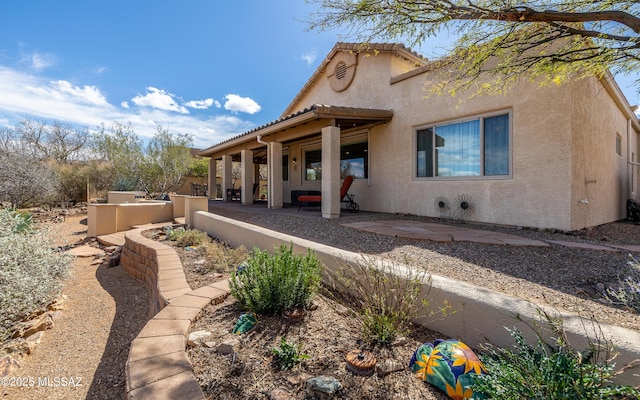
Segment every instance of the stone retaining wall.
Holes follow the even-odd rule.
[[[142,234],[143,228],[127,232],[121,258],[121,265],[124,270],[146,284],[149,294],[149,313],[151,318],[132,342],[126,366],[126,391],[128,400],[147,399],[184,399],[203,400],[205,397],[194,374],[186,352],[187,336],[191,323],[205,306],[212,302],[217,303],[222,302],[229,294],[228,281],[222,281],[193,290],[188,285],[180,259],[174,249],[159,242],[146,238]]]

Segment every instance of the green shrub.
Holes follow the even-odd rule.
[[[625,278],[618,278],[618,283],[613,287],[609,287],[604,294],[604,299],[610,303],[619,306],[626,307],[633,310],[637,313],[640,313],[640,262],[632,256],[631,260],[628,264],[628,268]]]
[[[430,286],[430,278],[425,269],[408,267],[404,269],[397,265],[388,263],[372,258],[368,258],[354,266],[349,265],[336,273],[330,273],[330,278],[328,286],[328,295],[333,296],[356,310],[361,324],[361,335],[363,340],[370,342],[376,342],[381,345],[389,345],[399,336],[407,334],[412,328],[411,320],[417,316],[421,307],[429,308],[429,301],[425,299],[420,300],[420,295],[425,284]],[[440,309],[445,312],[446,308]]]
[[[308,307],[318,289],[321,278],[321,267],[316,255],[310,249],[306,256],[294,255],[292,246],[281,245],[275,249],[275,254],[271,255],[266,251],[255,248],[248,259],[237,272],[233,270],[230,282],[231,293],[236,299],[241,307],[259,314],[277,314],[289,309]]]
[[[72,256],[54,252],[51,238],[46,230],[31,230],[29,219],[21,215],[5,209],[0,211],[0,342],[8,339],[14,333],[17,323],[34,312],[42,308],[55,299],[58,295],[62,285],[62,279],[67,276]]]
[[[473,387],[474,393],[481,393],[492,399],[624,399],[639,398],[640,392],[632,387],[613,384],[611,380],[616,373],[610,357],[613,347],[611,343],[606,341],[590,342],[586,351],[579,352],[569,344],[561,322],[551,319],[547,314],[543,314],[549,324],[553,342],[546,341],[539,330],[534,329],[538,339],[535,345],[528,344],[519,330],[506,328],[516,342],[512,350],[489,345],[485,346],[486,353],[479,355],[490,374],[477,376]]]
[[[272,348],[272,353],[277,357],[280,364],[281,370],[291,370],[295,365],[299,363],[304,359],[311,358],[306,354],[302,353],[302,344],[297,344],[286,341],[284,337],[282,337],[280,345]]]

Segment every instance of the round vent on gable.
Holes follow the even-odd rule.
[[[347,66],[345,62],[341,60],[336,66],[335,71],[335,75],[336,79],[340,80],[346,77],[347,71]]]
[[[356,54],[345,52],[338,53],[332,61],[333,67],[330,65],[327,69],[327,75],[331,88],[336,92],[341,92],[347,89],[353,81],[355,74],[358,61]]]

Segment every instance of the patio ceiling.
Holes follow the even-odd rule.
[[[199,156],[214,157],[228,153],[231,149],[240,147],[253,148],[264,147],[255,140],[259,135],[269,141],[269,136],[278,134],[286,130],[295,133],[295,129],[314,122],[326,122],[323,126],[335,126],[345,130],[350,130],[386,122],[391,120],[394,113],[390,110],[371,109],[335,106],[323,105],[316,104],[301,111],[279,119],[234,137],[201,151]],[[308,135],[308,133],[300,133],[301,137]]]

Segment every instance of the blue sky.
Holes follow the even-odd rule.
[[[217,1],[210,0],[91,1],[3,0],[0,7],[0,127],[13,127],[23,116],[40,120],[66,122],[94,129],[103,124],[110,126],[115,122],[130,123],[140,136],[152,136],[158,124],[172,132],[193,133],[195,146],[203,148],[278,118],[336,42],[350,40],[338,30],[324,33],[308,32],[303,21],[316,7],[301,0],[260,1],[256,0]],[[426,56],[433,56],[448,38],[442,37],[417,51]],[[637,104],[639,97],[624,79],[619,84],[632,104]]]

